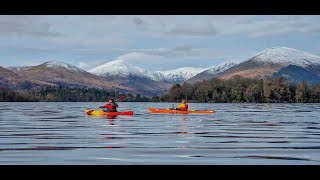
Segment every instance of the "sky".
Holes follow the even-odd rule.
[[[320,16],[302,16],[292,15],[288,16],[262,15],[253,16],[243,15],[224,15],[210,16],[196,15],[192,16],[188,15],[116,15],[91,16],[79,15],[70,16],[54,15],[43,16],[38,15],[29,16],[0,15],[0,66],[29,66],[38,65],[47,61],[55,60],[71,64],[86,70],[111,61],[120,59],[139,67],[150,70],[170,70],[182,67],[190,67],[205,68],[223,63],[227,61],[241,61],[246,60],[264,49],[277,46],[286,47],[302,50],[313,54],[320,55]]]

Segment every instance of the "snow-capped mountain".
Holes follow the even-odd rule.
[[[309,72],[318,76],[320,75],[320,57],[306,52],[290,48],[284,47],[274,47],[263,50],[251,58],[227,70],[222,73],[218,74],[219,77],[224,78],[229,78],[236,75],[249,78],[262,78],[271,77],[278,72],[288,72],[287,66],[295,66],[295,68],[290,68],[291,75],[293,75],[292,69],[302,68]],[[300,70],[298,72],[304,72],[306,71]],[[279,76],[279,73],[276,75]],[[281,69],[286,68],[283,70]]]
[[[17,72],[29,69],[33,67],[34,66],[13,66],[5,68],[14,72]]]
[[[229,62],[209,69],[195,76],[187,81],[191,83],[217,77],[227,79],[237,75],[248,78],[255,78],[278,77],[281,75],[287,74],[287,76],[290,71],[290,76],[295,77],[299,77],[292,74],[295,72],[291,69],[300,69],[296,72],[304,72],[308,71],[309,75],[303,76],[299,76],[300,81],[302,78],[300,77],[311,77],[310,73],[312,74],[320,76],[320,57],[306,52],[290,48],[284,47],[271,47],[273,48],[268,48],[258,53],[254,56],[245,61],[240,62],[242,63]],[[291,66],[289,69],[285,68]],[[315,82],[313,75],[313,82]],[[292,67],[295,66],[295,68]]]
[[[233,67],[238,64],[236,62],[228,61],[228,62],[215,66],[214,66],[210,68],[206,71],[204,72],[212,75],[216,74],[221,73],[232,67]]]
[[[145,77],[144,70],[138,67],[136,67],[122,60],[116,60],[104,64],[97,67],[93,68],[87,71],[98,76],[104,76],[102,77],[110,76],[114,76],[125,77],[132,76]]]
[[[204,71],[208,69],[209,68],[200,68],[186,67],[182,67],[184,68],[173,69],[175,70],[161,71],[156,71],[151,74],[150,78],[156,81],[161,81],[176,82],[180,82],[185,81]]]
[[[87,72],[75,66],[65,63],[58,61],[52,60],[54,61],[50,61],[43,63],[43,65],[49,68],[64,68],[68,70],[68,71],[79,72]],[[7,69],[16,72],[27,70],[36,66],[12,66],[10,67],[5,68]]]
[[[88,70],[88,72],[105,79],[109,81],[117,82],[121,85],[135,90],[140,93],[149,95],[160,94],[165,92],[169,89],[170,85],[166,83],[162,82],[157,82],[151,79],[152,73],[148,71],[138,67],[132,65],[122,60],[116,60],[101,65],[92,69]]]
[[[212,78],[215,75],[223,72],[237,65],[237,63],[232,61],[228,61],[228,62],[220,64],[220,65],[215,66],[208,68],[204,71],[195,75],[194,77],[190,78],[187,82],[193,83],[194,82],[200,81]]]
[[[44,85],[46,84],[32,79],[29,79],[23,76],[21,76],[15,72],[12,71],[8,69],[4,68],[0,66],[0,87],[3,87],[15,89],[30,89],[34,88],[39,87],[42,85]]]
[[[185,67],[172,70],[164,71],[151,71],[143,69],[139,67],[134,66],[122,60],[115,60],[96,67],[89,70],[87,71],[98,76],[106,77],[111,76],[124,77],[122,78],[129,77],[137,77],[148,78],[155,81],[178,82],[184,81],[209,68],[201,68]]]
[[[255,56],[250,59],[258,63],[271,64],[292,65],[300,66],[303,67],[307,67],[311,65],[319,65],[320,63],[320,57],[303,51],[285,47],[273,47],[264,50],[260,52]]]
[[[6,69],[0,67],[0,86],[21,88],[48,85],[62,85],[71,86],[90,87],[122,90],[127,92],[138,93],[145,95],[160,95],[166,92],[175,83],[179,83],[186,82],[191,83],[212,78],[219,78],[226,79],[237,75],[248,78],[254,78],[277,77],[284,76],[295,82],[303,80],[311,82],[320,82],[320,57],[303,51],[285,47],[272,47],[262,51],[245,61],[240,62],[236,61],[232,61],[207,68],[202,68],[184,67],[172,70],[164,71],[151,71],[137,67],[123,60],[117,60],[109,62],[86,71],[69,64],[57,61],[52,61],[46,62],[37,66],[13,67]]]
[[[48,68],[64,68],[69,71],[76,72],[87,72],[75,66],[65,63],[58,61],[49,61],[42,64]]]
[[[122,86],[117,83],[112,81],[108,81],[100,77],[87,72],[75,66],[65,63],[57,61],[49,61],[22,71],[19,71],[18,74],[29,79],[32,79],[56,85],[63,85],[71,87],[89,87],[109,89],[116,88],[127,90],[130,90]]]

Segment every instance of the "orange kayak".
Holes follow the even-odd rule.
[[[178,110],[162,109],[148,107],[149,111],[151,111],[151,113],[165,113],[180,114],[212,114],[216,112],[213,110],[194,110],[182,111]]]

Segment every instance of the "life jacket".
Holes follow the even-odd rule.
[[[104,107],[111,110],[116,110],[118,106],[118,104],[116,103],[109,103],[104,106]]]
[[[186,103],[182,103],[177,107],[182,111],[187,111],[188,109],[188,104]]]

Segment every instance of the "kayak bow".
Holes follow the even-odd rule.
[[[149,107],[148,110],[152,112],[150,113],[165,113],[180,114],[212,114],[216,112],[213,110],[191,110],[185,111],[175,110],[165,109],[153,108]]]
[[[133,111],[119,112],[106,112],[102,110],[85,110],[86,114],[89,115],[112,115],[110,116],[115,115],[113,116],[120,115],[133,115]]]

